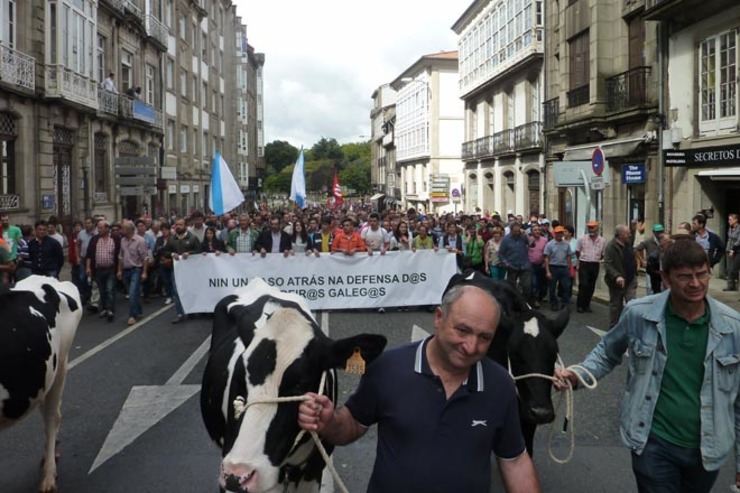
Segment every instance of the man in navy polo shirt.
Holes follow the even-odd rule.
[[[458,284],[447,291],[435,314],[435,335],[421,342],[387,351],[369,366],[356,391],[344,406],[336,410],[328,397],[310,393],[311,400],[304,401],[299,408],[299,426],[310,431],[316,431],[327,440],[338,445],[348,444],[361,437],[372,424],[378,423],[378,440],[375,464],[367,491],[372,493],[405,491],[487,493],[490,489],[490,453],[496,454],[506,490],[515,493],[539,493],[540,487],[531,460],[526,451],[520,429],[515,388],[506,370],[485,357],[500,318],[500,308],[497,301],[487,291],[469,284]]]

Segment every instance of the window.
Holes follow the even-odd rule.
[[[206,157],[210,156],[209,149],[209,136],[207,132],[203,132],[202,137],[202,144],[203,156]]]
[[[102,133],[96,133],[94,137],[94,151],[93,188],[95,193],[107,193],[108,159],[108,137]]]
[[[188,92],[187,91],[187,71],[184,69],[180,69],[180,92],[183,97],[187,97]]]
[[[208,38],[206,33],[201,33],[202,35],[201,46],[201,52],[202,60],[204,63],[208,63]]]
[[[173,27],[172,24],[173,16],[172,18],[173,12],[173,0],[166,0],[165,4],[164,21],[165,25],[170,29]]]
[[[205,82],[202,84],[201,95],[201,99],[200,101],[203,109],[206,110],[208,109],[208,86]]]
[[[0,5],[4,4],[4,9],[5,19],[2,26],[2,36],[3,44],[5,44],[11,49],[15,48],[16,40],[16,0],[5,0]]]
[[[0,165],[0,194],[16,194],[16,172],[15,143],[15,137],[0,135],[0,149],[2,161]]]
[[[198,93],[198,89],[199,85],[198,82],[197,75],[193,75],[192,84],[192,99],[193,103],[197,102]]]
[[[702,41],[699,46],[700,63],[699,68],[699,90],[700,106],[699,117],[700,129],[701,133],[722,130],[730,130],[736,128],[737,122],[737,67],[738,63],[737,34],[735,30],[730,30],[708,38]]]
[[[569,42],[570,68],[569,93],[568,91],[569,106],[576,106],[589,103],[590,68],[589,41],[589,31],[587,30],[573,38]]]
[[[126,50],[122,50],[121,59],[121,91],[124,92],[128,90],[133,84],[133,54]]]
[[[105,71],[106,69],[105,55],[106,39],[104,36],[98,35],[97,38],[98,43],[97,50],[96,58],[97,66],[97,80],[102,82],[105,79],[106,75]]]
[[[147,104],[154,105],[155,85],[155,67],[147,63],[146,68],[146,80],[145,95]]]
[[[182,124],[180,131],[180,138],[179,136],[180,144],[180,152],[184,153],[188,152],[188,130],[187,126],[183,125]]]
[[[166,62],[166,88],[171,91],[175,90],[174,89],[174,65],[175,63],[173,59],[167,58],[165,64]]]
[[[181,13],[179,16],[178,26],[179,34],[180,37],[183,41],[186,40],[186,17],[184,13]]]
[[[169,151],[174,151],[175,145],[174,136],[176,125],[174,120],[168,119],[167,123],[166,138],[166,149]]]
[[[213,90],[212,97],[212,112],[217,115],[221,114],[220,113],[219,104],[219,97],[218,92],[214,91]]]
[[[197,128],[193,128],[193,157],[197,156],[198,155],[198,151],[199,133]]]
[[[194,20],[192,24],[191,45],[193,55],[197,54],[196,53],[197,40],[198,36],[199,29],[198,24],[196,20]]]

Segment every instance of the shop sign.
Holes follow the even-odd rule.
[[[639,163],[635,164],[629,164],[622,166],[622,184],[636,184],[645,183],[646,179],[646,169],[644,163]]]
[[[552,165],[554,184],[558,187],[581,186],[589,186],[590,180],[594,175],[591,161],[553,161]],[[608,188],[611,184],[611,179],[609,169],[609,161],[605,160],[603,167],[602,174],[604,178],[604,186]]]
[[[740,165],[740,143],[734,145],[726,146],[708,147],[684,150],[664,150],[664,162],[666,167],[703,167],[737,166]]]

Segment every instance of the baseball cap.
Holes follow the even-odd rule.
[[[553,231],[555,233],[563,233],[565,232],[565,228],[562,226],[556,226]]]
[[[599,226],[599,223],[596,221],[590,221],[587,223],[587,227],[590,228],[594,228]]]
[[[663,225],[658,223],[653,225],[652,230],[654,232],[664,232],[665,230]]]

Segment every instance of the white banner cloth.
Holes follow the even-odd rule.
[[[258,255],[244,254],[229,255],[195,254],[174,263],[175,282],[185,313],[212,312],[218,302],[224,297],[235,292],[240,287],[247,285],[250,279],[258,277],[283,291],[297,293],[304,297],[312,310],[388,307],[439,304],[445,287],[457,268],[454,254],[444,251],[421,250],[416,252],[388,252],[384,255],[360,253],[348,257],[342,254],[300,255],[285,257],[281,254],[268,254],[264,259]]]

